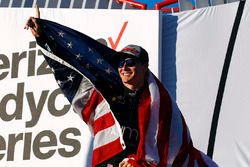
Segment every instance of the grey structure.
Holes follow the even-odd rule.
[[[127,3],[124,3],[120,4],[115,1],[117,0],[0,0],[0,7],[10,7],[17,8],[15,7],[27,8],[31,8],[35,7],[36,4],[38,4],[40,8],[77,8],[98,9],[138,9],[134,7],[133,7]],[[241,0],[194,0],[195,3],[192,3],[191,0],[179,0],[178,6],[179,6],[180,11],[188,10],[192,10],[192,9],[205,7],[218,5],[228,3],[235,2]]]

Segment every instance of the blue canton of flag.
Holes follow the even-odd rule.
[[[122,83],[119,76],[114,58],[116,51],[111,49],[95,40],[77,31],[54,22],[41,19],[37,19],[42,31],[42,35],[36,39],[38,44],[44,49],[45,49],[47,53],[44,52],[45,58],[50,66],[54,72],[55,77],[61,89],[70,102],[71,102],[81,82],[82,77],[86,77],[102,94],[106,99],[111,99],[115,92],[119,94],[123,88]],[[53,55],[54,59],[52,57],[47,55]]]

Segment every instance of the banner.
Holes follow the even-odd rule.
[[[75,114],[70,105],[59,89],[51,70],[47,65],[30,31],[24,30],[24,26],[27,20],[30,16],[34,16],[35,9],[9,9],[1,8],[0,13],[0,81],[1,92],[0,95],[0,162],[1,166],[23,167],[30,166],[40,167],[58,165],[62,167],[72,166],[77,167],[90,166],[92,145],[89,131],[87,127],[77,114]],[[158,77],[158,73],[159,39],[159,11],[139,11],[131,10],[127,11],[115,10],[49,9],[41,9],[41,18],[54,21],[82,32],[110,47],[116,50],[120,50],[125,46],[129,44],[135,44],[143,46],[148,51],[150,58],[150,68]]]
[[[161,58],[162,66],[162,80],[176,99],[190,129],[194,145],[204,152],[213,157],[213,159],[220,166],[233,167],[237,166],[246,167],[250,165],[250,145],[249,124],[250,116],[249,112],[250,104],[248,99],[250,99],[250,91],[249,87],[250,81],[249,77],[250,65],[250,59],[249,55],[250,49],[249,45],[250,41],[249,21],[250,4],[248,0],[219,6],[204,8],[192,11],[187,11],[175,14],[163,14],[163,26],[162,43],[163,53]]]
[[[219,166],[233,167],[238,166],[249,166],[250,154],[249,144],[250,136],[248,132],[250,116],[248,111],[250,94],[248,74],[250,70],[249,46],[250,40],[249,21],[250,2],[239,2],[172,14],[164,14],[157,11],[118,10],[46,9],[41,9],[41,17],[70,27],[84,33],[116,50],[120,50],[127,44],[135,44],[143,46],[148,51],[150,58],[150,68],[153,73],[160,78],[176,100],[190,130],[194,145],[204,153],[208,153]],[[34,9],[7,9],[1,8],[0,13],[0,84],[1,88],[0,99],[0,164],[4,166],[22,167],[27,166],[50,166],[54,165],[67,166],[90,166],[91,158],[91,138],[87,127],[81,119],[77,116],[61,93],[47,65],[30,32],[23,29],[27,18],[34,15]]]

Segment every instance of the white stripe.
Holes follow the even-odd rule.
[[[114,141],[120,137],[121,141],[120,141],[122,146],[123,145],[125,146],[121,136],[118,134],[121,134],[120,130],[118,129],[116,124],[114,124],[114,125],[99,132],[95,135],[94,145],[94,149],[98,148],[102,146],[110,143]]]
[[[160,160],[159,158],[158,151],[157,142],[158,130],[159,118],[160,96],[159,89],[152,74],[153,73],[150,73],[148,78],[150,95],[151,99],[151,111],[150,118],[149,122],[148,127],[145,138],[146,139],[145,150],[146,155],[145,156],[146,161],[156,164],[158,164]]]
[[[106,114],[110,112],[111,110],[109,105],[105,99],[102,99],[104,100],[100,103],[99,104],[96,109],[95,112],[94,120],[95,120]]]
[[[83,107],[87,104],[93,92],[94,88],[93,84],[88,81],[84,76],[75,95],[72,101],[72,105],[75,112],[82,118],[82,111]]]
[[[182,142],[183,135],[182,137],[183,131],[183,129],[182,124],[183,126],[181,114],[179,109],[177,105],[174,100],[173,101],[171,97],[172,105],[172,113],[171,126],[169,140],[168,158],[168,163],[167,161],[168,166],[171,166],[175,159],[181,147],[183,140]],[[189,136],[189,132],[187,135]]]

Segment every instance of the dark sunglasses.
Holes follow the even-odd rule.
[[[132,58],[129,59],[121,60],[118,65],[119,68],[122,68],[126,62],[126,66],[131,67],[135,66],[137,64],[137,60]]]

